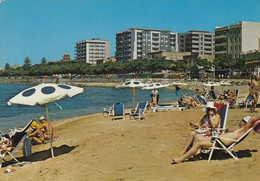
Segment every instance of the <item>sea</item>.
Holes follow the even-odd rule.
[[[139,88],[136,89],[135,97],[133,103],[133,97],[132,92],[130,88],[122,88],[118,89],[111,87],[84,87],[84,92],[80,94],[73,97],[66,97],[55,102],[63,108],[61,110],[57,105],[53,103],[49,103],[48,106],[49,117],[50,121],[60,120],[65,119],[102,112],[103,108],[107,108],[118,102],[124,103],[125,108],[131,108],[135,107],[138,102],[151,101],[150,94],[152,90],[142,90]],[[0,130],[5,131],[5,132],[10,129],[23,127],[32,119],[38,120],[41,115],[46,116],[46,109],[37,105],[33,106],[18,105],[16,104],[9,106],[7,105],[7,101],[25,89],[33,86],[34,85],[12,84],[0,84]],[[162,104],[175,101],[182,96],[183,93],[190,95],[194,95],[195,91],[183,89],[177,91],[174,89],[162,88],[158,90],[160,95],[159,100],[159,104]]]

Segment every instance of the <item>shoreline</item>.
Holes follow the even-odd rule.
[[[205,113],[200,109],[189,109],[182,111],[174,110],[176,111],[155,112],[149,111],[146,112],[147,119],[139,121],[129,121],[129,116],[126,116],[126,120],[122,120],[112,121],[112,117],[102,117],[102,113],[98,113],[72,118],[53,121],[54,131],[54,135],[60,137],[53,144],[55,157],[51,159],[50,144],[37,145],[32,147],[32,157],[25,159],[22,156],[22,151],[20,148],[15,155],[20,160],[30,162],[21,167],[10,167],[12,163],[7,161],[0,170],[3,173],[8,167],[12,172],[0,175],[4,180],[42,180],[80,180],[163,180],[193,180],[215,180],[212,176],[214,173],[219,179],[231,181],[249,179],[257,179],[260,166],[259,160],[260,156],[260,144],[255,144],[259,139],[259,134],[253,132],[248,135],[246,139],[236,146],[234,150],[239,156],[238,162],[232,158],[228,157],[224,159],[216,154],[213,155],[213,159],[209,164],[206,159],[195,161],[185,161],[184,163],[171,165],[171,156],[178,156],[182,149],[189,133],[192,130],[189,125],[189,121],[198,122]],[[228,113],[227,122],[227,128],[232,128],[236,127],[240,119],[248,115],[253,116],[258,116],[254,113],[250,113],[248,109],[230,109]],[[247,89],[240,90],[242,96],[248,93]],[[227,170],[232,177],[226,177]],[[247,172],[241,172],[241,170],[247,170]],[[206,168],[201,170],[196,168]]]

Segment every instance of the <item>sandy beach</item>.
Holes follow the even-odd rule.
[[[238,145],[234,147],[234,151],[238,154],[239,160],[237,161],[227,155],[214,155],[212,161],[208,163],[206,158],[198,161],[186,161],[180,164],[171,164],[171,156],[179,156],[184,146],[187,136],[192,129],[188,123],[191,121],[198,122],[205,113],[200,109],[190,109],[183,111],[175,111],[155,112],[147,111],[147,119],[140,121],[129,121],[129,116],[126,116],[126,120],[112,121],[111,117],[102,117],[101,113],[70,119],[57,121],[53,122],[55,133],[59,138],[53,143],[55,158],[51,158],[50,148],[50,144],[46,144],[32,147],[32,156],[26,159],[22,157],[22,150],[17,151],[15,155],[20,161],[26,161],[31,162],[21,167],[10,166],[15,162],[6,161],[0,171],[1,180],[83,180],[149,180],[149,181],[166,180],[258,180],[260,165],[260,134],[256,133],[253,130],[248,137]],[[258,114],[249,112],[249,109],[239,109],[229,109],[227,121],[227,128],[236,128],[240,120],[247,115],[254,116],[258,116]],[[242,89],[239,94],[246,96],[248,93],[248,89]],[[11,173],[3,173],[7,168],[11,169]]]

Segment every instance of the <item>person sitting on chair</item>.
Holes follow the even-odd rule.
[[[211,128],[218,128],[221,119],[219,114],[217,113],[217,109],[214,105],[214,102],[207,102],[207,104],[205,108],[206,113],[198,124],[196,124],[192,122],[190,122],[190,126],[194,127],[195,128],[201,127],[205,129],[205,133],[202,134],[205,136],[210,136],[211,134]],[[181,154],[185,154],[187,151],[189,147],[193,142],[196,135],[199,134],[196,130],[193,130],[189,135],[186,141],[185,147],[181,153]]]
[[[237,139],[243,135],[245,133],[252,127],[254,123],[260,119],[260,117],[253,117],[248,120],[243,118],[240,122],[239,124],[239,128],[232,130],[234,131],[224,133],[219,136],[219,137],[223,144],[227,146],[231,144],[235,141],[231,141]],[[198,134],[197,134],[194,139],[193,141],[192,148],[187,152],[181,156],[182,157],[176,158],[172,157],[173,164],[174,163],[180,163],[186,159],[196,154],[199,149],[204,148],[208,148],[213,146],[212,137],[213,136],[205,136]]]
[[[35,121],[34,121],[31,123],[31,127],[33,130],[29,132],[29,138],[32,140],[32,144],[37,145],[35,144],[40,144],[44,143],[44,135],[43,131],[39,128],[39,124]]]
[[[11,150],[12,142],[10,139],[10,138],[9,134],[5,134],[2,141],[0,141],[0,149],[1,155],[0,153],[1,157],[6,153]]]
[[[40,124],[39,128],[44,130],[44,133],[45,141],[49,141],[49,140],[53,139],[53,128],[52,124],[47,121],[44,116],[41,116],[39,120],[41,122],[41,126]]]

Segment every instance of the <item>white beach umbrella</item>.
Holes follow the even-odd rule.
[[[85,90],[84,89],[79,87],[67,85],[50,83],[46,84],[43,83],[38,85],[24,90],[9,100],[7,103],[10,107],[13,104],[18,104],[32,106],[37,105],[35,104],[41,105],[45,105],[46,110],[47,120],[50,121],[49,119],[48,110],[48,103],[53,102],[55,103],[56,100],[59,100],[67,96],[71,97],[81,93]],[[54,157],[54,155],[52,145],[52,140],[49,142],[51,143],[51,147],[52,157]]]
[[[147,85],[147,83],[145,83],[145,82],[133,79],[129,81],[127,81],[125,82],[116,86],[115,88],[124,88],[128,87],[131,88],[133,97],[133,103],[134,105],[134,100],[136,89],[136,88],[140,87],[139,88],[143,87]]]
[[[216,82],[218,83],[211,82],[207,82],[202,84],[205,86],[210,86],[208,87],[215,86],[220,86],[220,83]]]
[[[146,90],[157,89],[166,87],[171,85],[172,84],[167,84],[157,83],[153,83],[151,84],[147,84],[144,88],[143,86],[142,90]]]
[[[221,85],[228,86],[232,85],[231,84],[231,83],[224,81],[222,81],[218,83]]]

